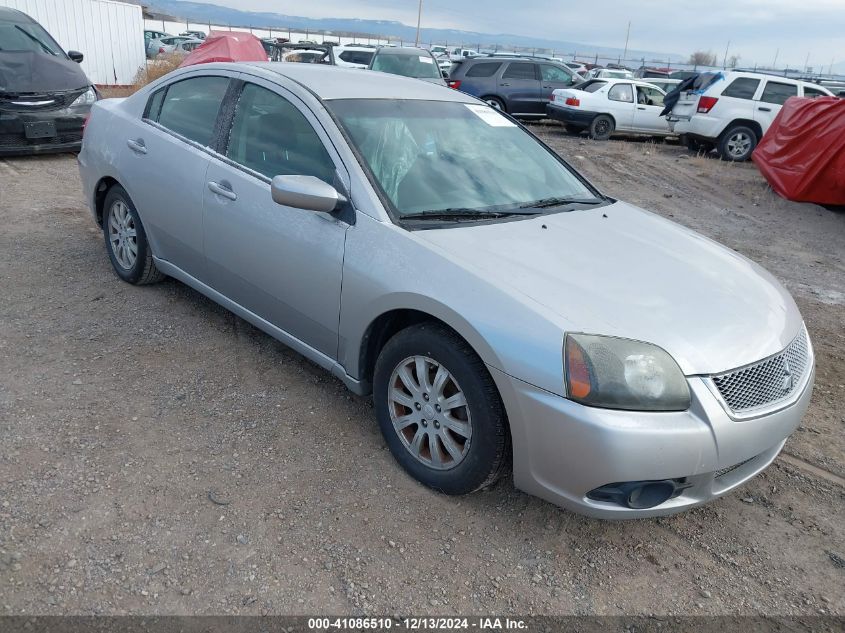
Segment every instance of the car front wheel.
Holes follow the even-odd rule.
[[[121,186],[115,185],[108,191],[104,203],[103,231],[107,251],[113,267],[118,276],[126,282],[137,285],[151,284],[159,281],[165,277],[155,266],[145,231],[137,211],[127,193]]]
[[[509,465],[510,443],[503,403],[485,365],[465,341],[444,326],[427,323],[403,329],[389,340],[378,357],[374,374],[374,396],[376,413],[382,434],[394,457],[410,475],[427,486],[451,495],[466,494],[492,485]]]

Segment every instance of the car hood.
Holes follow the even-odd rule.
[[[66,58],[30,51],[2,51],[0,55],[0,93],[48,93],[74,90],[88,87],[90,83],[79,64]]]
[[[564,330],[622,337],[654,343],[672,354],[686,375],[718,373],[760,360],[785,348],[801,328],[801,317],[791,296],[767,271],[739,254],[671,221],[618,201],[612,205],[500,223],[420,231],[416,234],[488,280],[495,270],[495,283],[502,284],[560,316]]]

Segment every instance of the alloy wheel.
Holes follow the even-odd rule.
[[[138,252],[137,232],[134,219],[127,206],[122,200],[116,200],[109,210],[108,223],[108,233],[112,251],[119,265],[126,270],[130,270],[134,267],[137,260]]]
[[[388,407],[393,427],[408,452],[421,463],[436,470],[449,470],[459,465],[467,455],[472,438],[472,423],[470,411],[464,393],[454,377],[443,365],[431,358],[423,356],[412,356],[400,362],[392,372],[388,388]]]
[[[746,155],[750,149],[752,142],[748,134],[744,132],[737,132],[729,137],[727,144],[727,148],[730,155],[736,158],[740,158]]]

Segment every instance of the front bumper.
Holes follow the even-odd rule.
[[[83,125],[89,110],[80,110],[71,111],[66,109],[40,112],[20,112],[0,111],[0,156],[16,156],[51,153],[77,152],[81,149]],[[51,122],[55,124],[55,135],[43,138],[28,138],[26,131],[26,123]]]
[[[588,127],[594,118],[599,114],[598,112],[586,111],[568,107],[557,106],[553,102],[546,105],[546,112],[548,117],[562,122],[566,124],[582,127]]]
[[[491,368],[491,373],[500,391],[508,413],[513,443],[514,483],[520,489],[578,513],[605,519],[642,518],[672,514],[710,501],[740,485],[766,468],[780,452],[786,439],[799,424],[809,404],[814,376],[812,369],[802,390],[789,406],[753,419],[739,420],[733,419],[708,387],[708,379],[695,377],[689,379],[692,401],[691,408],[683,412],[652,413],[612,410],[587,407],[538,388]],[[682,479],[685,487],[678,495],[653,508],[638,510],[615,503],[588,499],[588,492],[615,482],[667,480]]]

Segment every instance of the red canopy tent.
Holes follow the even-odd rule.
[[[180,65],[180,67],[212,62],[267,61],[268,56],[260,40],[252,34],[243,32],[211,31],[204,43],[188,54]]]
[[[834,97],[821,97],[813,99],[795,97],[787,100],[751,157],[753,161],[776,193],[789,200],[830,205],[845,205],[845,100]]]

